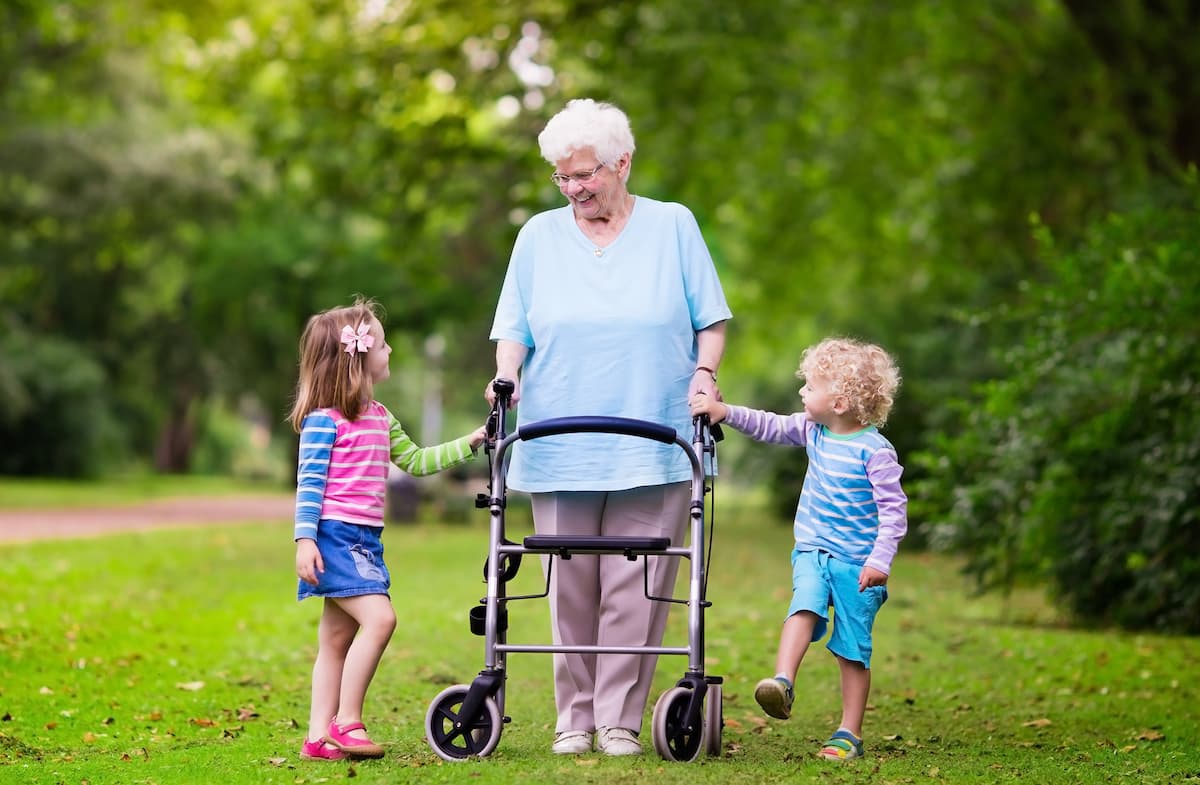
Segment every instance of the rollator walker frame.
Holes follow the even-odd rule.
[[[674,429],[656,423],[620,417],[580,416],[549,419],[523,425],[510,435],[505,433],[505,422],[515,385],[501,378],[493,382],[496,401],[488,422],[485,448],[490,458],[489,494],[480,494],[475,506],[491,510],[488,558],[484,568],[487,594],[469,613],[471,632],[484,637],[484,667],[469,685],[459,684],[445,689],[432,700],[425,718],[426,740],[441,758],[451,762],[490,755],[498,745],[504,724],[512,720],[504,714],[507,654],[516,652],[597,654],[687,655],[688,665],[684,676],[656,701],[651,720],[651,735],[656,752],[668,761],[692,762],[703,752],[718,757],[722,750],[722,678],[704,673],[704,611],[712,604],[707,600],[705,498],[707,490],[704,457],[715,460],[715,441],[720,439],[719,426],[709,426],[706,418],[694,418],[691,444],[679,437]],[[584,432],[619,434],[676,445],[686,453],[691,466],[690,547],[672,546],[668,537],[622,537],[555,535],[530,535],[518,544],[505,537],[507,451],[514,443],[563,434]],[[508,643],[507,636],[509,601],[547,597],[555,558],[592,557],[615,554],[643,562],[646,601],[684,604],[688,609],[688,646],[654,646],[555,645]],[[691,564],[687,599],[650,596],[648,557],[687,558]],[[508,596],[504,585],[515,576],[523,554],[548,555],[543,593]]]

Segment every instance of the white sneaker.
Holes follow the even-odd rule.
[[[597,748],[603,753],[613,756],[620,756],[637,755],[642,753],[642,748],[636,734],[631,729],[602,727],[597,732]]]
[[[552,747],[553,753],[563,755],[571,754],[575,755],[589,753],[593,748],[593,737],[591,732],[578,730],[568,730],[556,734]]]

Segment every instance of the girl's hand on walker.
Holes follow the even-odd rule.
[[[299,578],[306,583],[315,586],[319,584],[319,577],[325,570],[322,556],[314,540],[307,538],[297,539],[296,564],[296,571]]]

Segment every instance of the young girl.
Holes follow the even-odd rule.
[[[448,443],[419,449],[387,408],[373,399],[374,384],[388,377],[391,348],[386,341],[376,302],[359,297],[352,306],[331,309],[310,318],[301,337],[299,382],[289,421],[300,435],[295,519],[296,571],[299,577],[298,600],[315,595],[325,599],[318,630],[318,652],[313,669],[310,720],[300,757],[333,761],[347,757],[381,758],[385,750],[369,739],[361,722],[366,691],[395,627],[396,617],[389,597],[390,575],[384,562],[381,540],[386,479],[389,461],[416,475],[431,474],[471,459],[484,437],[484,427]]]
[[[790,718],[796,673],[811,643],[823,637],[834,608],[832,630],[827,646],[840,665],[843,715],[839,727],[817,753],[823,758],[842,762],[863,756],[862,727],[870,686],[873,620],[887,597],[888,577],[897,548],[907,529],[907,499],[900,483],[902,468],[893,445],[877,431],[887,419],[901,377],[890,355],[878,346],[834,337],[805,350],[797,376],[806,382],[800,391],[804,412],[785,415],[730,405],[699,393],[690,400],[692,415],[708,415],[712,423],[724,422],[759,441],[806,447],[809,462],[795,518],[792,560],[792,598],[781,634],[774,675],[757,683],[754,697],[769,717]]]

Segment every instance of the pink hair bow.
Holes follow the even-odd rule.
[[[361,353],[367,352],[374,345],[374,338],[370,333],[370,325],[360,321],[357,330],[348,325],[343,326],[340,341],[345,347],[345,352],[353,354],[357,351]]]

